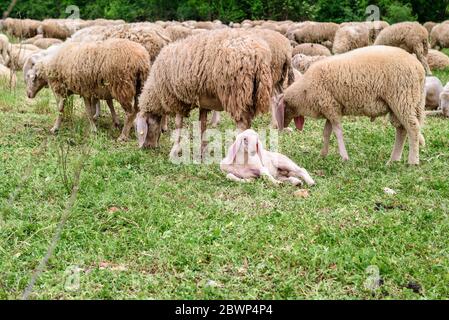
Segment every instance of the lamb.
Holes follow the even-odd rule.
[[[56,95],[60,113],[51,132],[56,132],[61,125],[64,107],[64,99],[73,94],[78,94],[84,98],[86,112],[92,129],[95,133],[96,129],[93,117],[93,107],[99,99],[106,100],[116,99],[125,110],[126,116],[125,123],[118,141],[127,141],[133,122],[138,111],[137,106],[137,98],[148,75],[150,67],[148,53],[140,44],[124,39],[110,39],[105,41],[92,43],[81,43],[69,42],[62,45],[54,52],[37,61],[32,68],[26,75],[27,89],[28,98],[34,98],[43,87],[48,84]]]
[[[326,56],[307,56],[302,54],[298,54],[293,57],[292,62],[293,67],[298,70],[302,73],[304,73],[316,62],[324,59],[328,57]]]
[[[254,33],[244,33],[235,29],[222,29],[208,32],[203,35],[194,35],[164,47],[153,65],[139,101],[140,110],[136,122],[136,127],[140,148],[151,147],[157,147],[161,131],[161,115],[176,115],[176,129],[179,133],[182,127],[182,117],[188,116],[191,110],[196,107],[200,107],[201,133],[202,138],[205,130],[208,110],[224,111],[228,112],[236,123],[239,130],[243,131],[251,127],[252,120],[258,113],[266,113],[269,109],[273,86],[271,71],[271,51],[269,45]],[[173,148],[172,153],[179,153],[179,139]]]
[[[280,127],[285,128],[294,117],[296,126],[299,130],[303,129],[305,116],[326,119],[324,134],[324,146],[321,153],[325,157],[328,153],[330,136],[333,130],[336,136],[341,157],[345,161],[349,159],[344,142],[341,122],[341,118],[346,115],[360,116],[364,115],[373,118],[389,114],[391,123],[396,129],[396,142],[391,157],[390,162],[400,161],[406,136],[407,134],[410,142],[409,163],[414,165],[419,164],[419,148],[420,144],[424,145],[424,138],[421,133],[421,128],[424,120],[425,94],[425,71],[419,61],[405,51],[399,48],[384,46],[372,46],[351,51],[347,53],[330,57],[316,63],[297,81],[285,91],[284,98],[280,100],[277,111]]]
[[[370,39],[370,30],[365,23],[358,23],[360,24],[348,25],[339,28],[336,33],[335,36],[332,50],[334,54],[340,54],[359,48],[365,47],[370,45],[375,41]]]
[[[326,47],[322,45],[314,43],[304,43],[302,44],[296,45],[292,51],[292,56],[294,56],[297,54],[303,54],[309,56],[331,56],[332,54],[330,50]]]
[[[288,182],[294,185],[301,185],[303,180],[309,185],[315,185],[314,181],[306,170],[298,166],[291,160],[287,157],[279,153],[265,150],[260,140],[258,135],[255,131],[248,129],[237,136],[234,144],[230,147],[226,158],[221,162],[220,167],[222,171],[226,173],[229,180],[240,182],[248,182],[255,178],[262,177],[268,178],[272,183],[277,184],[284,182]]]
[[[431,76],[430,77],[426,77],[425,87],[426,97],[426,101],[425,106],[427,110],[434,110],[438,108],[440,104],[440,95],[443,90],[443,86],[441,82],[437,77]]]
[[[428,42],[429,35],[426,29],[417,22],[402,22],[384,29],[377,38],[374,44],[377,45],[382,45],[393,46],[401,48],[412,54],[415,54],[417,58],[422,64],[425,69],[427,76],[432,74],[427,61],[427,56],[429,48],[429,40]]]
[[[438,49],[449,48],[449,24],[447,23],[443,23],[436,25],[432,30],[430,34],[431,41],[430,44],[431,48],[436,49]]]
[[[429,66],[431,70],[443,70],[449,68],[449,57],[445,54],[442,52],[436,50],[430,49],[427,58]]]

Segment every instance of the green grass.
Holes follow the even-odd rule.
[[[82,172],[79,194],[55,251],[33,289],[32,299],[370,299],[449,299],[449,186],[448,175],[449,153],[449,124],[446,118],[429,118],[424,129],[427,145],[421,152],[421,166],[411,167],[404,162],[389,167],[385,165],[394,143],[394,131],[385,117],[372,122],[365,118],[346,118],[344,127],[350,162],[342,164],[333,137],[331,155],[327,158],[319,157],[323,121],[307,120],[304,133],[282,134],[281,151],[308,170],[317,182],[306,199],[294,197],[295,187],[286,185],[275,187],[263,181],[246,184],[236,184],[226,180],[217,165],[174,165],[168,159],[171,143],[167,134],[162,137],[162,146],[158,150],[139,151],[135,140],[125,144],[115,142],[120,132],[111,128],[109,114],[104,107],[98,135],[85,138],[88,126],[80,100],[76,98],[72,120],[65,123],[58,136],[48,134],[56,115],[54,98],[48,90],[40,93],[35,100],[27,100],[20,74],[19,86],[14,93],[2,86],[0,94],[0,299],[20,298],[35,269],[45,254],[69,199],[74,170],[82,151],[88,149],[89,155]],[[373,293],[364,287],[368,266],[377,266],[384,284]],[[78,267],[80,284],[78,290],[67,289],[68,273]],[[61,146],[67,150],[67,181],[63,181],[59,155]],[[255,128],[268,128],[269,116],[256,119]],[[423,288],[417,293],[405,286],[412,280]],[[226,115],[219,129],[233,128],[233,124]],[[383,190],[386,186],[396,190],[398,195],[386,195]],[[437,72],[444,82],[449,81],[449,72]],[[196,112],[190,120],[198,119]]]

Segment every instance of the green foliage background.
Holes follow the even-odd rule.
[[[365,12],[368,5],[376,5],[380,7],[382,19],[392,23],[406,20],[433,21],[439,21],[446,20],[449,12],[449,0],[438,0],[434,1],[424,0],[92,0],[50,0],[28,1],[19,0],[10,16],[15,17],[41,19],[55,17],[63,18],[69,15],[64,11],[69,4],[79,6],[81,18],[86,19],[102,18],[121,19],[128,21],[181,20],[210,20],[219,19],[225,22],[238,21],[245,19],[302,20],[332,21],[339,22],[364,20],[366,16]],[[5,11],[11,0],[0,0],[0,10]]]

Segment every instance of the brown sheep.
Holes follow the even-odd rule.
[[[432,74],[426,58],[429,50],[429,35],[427,31],[423,26],[416,22],[402,22],[384,29],[377,38],[374,44],[379,45],[393,46],[401,48],[410,53],[415,54],[417,58],[422,64],[426,71],[427,76]]]
[[[73,94],[78,94],[84,98],[87,115],[92,129],[95,133],[96,129],[93,117],[93,108],[99,99],[104,100],[116,99],[126,112],[125,123],[119,141],[127,141],[133,122],[138,111],[137,98],[148,75],[150,67],[148,53],[140,44],[124,39],[112,39],[101,42],[89,43],[82,43],[68,42],[61,46],[51,54],[37,61],[32,68],[26,75],[28,97],[33,98],[47,83],[58,98],[59,116],[51,132],[56,132],[61,125],[64,107],[64,99]]]
[[[325,45],[331,50],[334,39],[336,33],[339,28],[339,25],[334,23],[324,23],[312,22],[305,24],[294,32],[294,39],[298,44],[305,43],[317,43]]]
[[[400,161],[406,136],[408,135],[410,143],[409,158],[409,164],[419,164],[419,148],[420,144],[424,145],[424,138],[421,133],[421,129],[425,115],[425,71],[419,61],[402,49],[385,46],[373,46],[354,50],[347,53],[330,57],[316,63],[297,81],[285,91],[284,98],[280,100],[277,110],[279,122],[282,128],[287,126],[293,118],[299,131],[303,129],[305,116],[316,118],[326,118],[324,133],[324,146],[321,153],[325,157],[328,153],[330,136],[333,130],[336,136],[341,157],[345,161],[349,159],[344,142],[341,123],[342,117],[346,115],[359,116],[367,116],[372,119],[389,113],[391,122],[396,129],[396,142],[389,162]]]
[[[34,45],[42,49],[46,49],[51,46],[54,45],[60,44],[64,43],[62,41],[58,39],[48,38],[43,38],[41,39],[37,39],[34,43]]]
[[[423,24],[423,28],[424,26],[427,30],[429,34],[430,34],[432,30],[437,24],[438,23],[432,22],[427,22]]]
[[[304,43],[302,44],[296,45],[292,51],[292,56],[294,56],[298,54],[303,54],[309,56],[330,56],[332,55],[329,49],[326,47],[322,45],[314,43]]]
[[[305,73],[314,63],[324,59],[328,57],[326,56],[309,56],[301,54],[296,54],[292,59],[292,63],[293,67],[302,73]]]
[[[447,23],[442,23],[437,25],[435,25],[430,34],[431,42],[431,48],[436,49],[438,49],[449,48],[449,24]]]
[[[449,57],[445,54],[442,52],[436,50],[430,49],[427,58],[429,66],[431,70],[443,70],[449,68]]]
[[[191,110],[196,107],[200,107],[201,133],[205,131],[208,110],[226,111],[236,123],[238,128],[242,131],[251,127],[252,120],[258,113],[266,113],[269,109],[272,92],[271,63],[271,51],[269,45],[258,36],[250,32],[245,34],[235,29],[213,30],[204,34],[194,35],[166,46],[161,52],[154,64],[139,101],[140,112],[136,121],[140,147],[157,147],[161,131],[160,122],[163,115],[177,115],[176,127],[179,131],[182,127],[182,117],[188,116]],[[178,153],[176,142],[172,152]]]

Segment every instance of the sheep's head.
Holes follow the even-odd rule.
[[[281,132],[284,128],[288,127],[292,120],[294,120],[296,128],[300,131],[302,131],[304,127],[305,119],[302,115],[297,116],[297,110],[286,103],[283,95],[279,95],[281,96],[276,97],[274,101],[276,113],[276,118],[278,123],[278,127]]]
[[[139,144],[139,148],[154,148],[158,147],[160,137],[161,133],[161,116],[159,116],[144,112],[140,112],[137,116],[135,123],[136,136],[137,136]]]
[[[38,73],[35,68],[33,68],[27,72],[25,76],[26,85],[26,89],[28,98],[34,98],[39,91],[44,87],[47,85],[47,81],[42,77]]]
[[[447,117],[449,117],[449,94],[445,91],[441,93],[440,98],[440,107],[439,107],[442,111],[443,115],[444,115]]]

